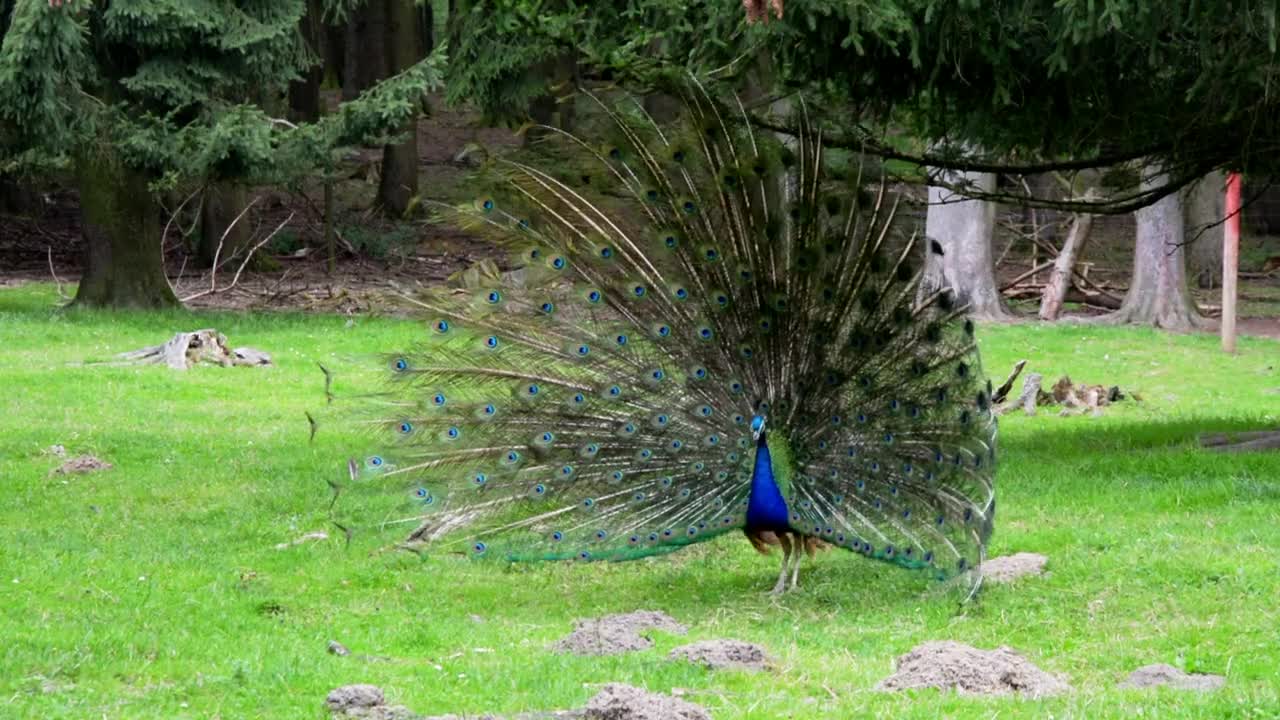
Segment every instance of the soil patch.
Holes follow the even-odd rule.
[[[681,635],[687,633],[687,628],[664,613],[655,611],[638,611],[630,613],[611,615],[596,619],[582,619],[575,621],[574,631],[554,645],[555,652],[583,655],[607,655],[644,650],[653,646],[653,641],[640,633],[651,629]]]
[[[762,646],[732,639],[702,641],[678,647],[672,650],[668,656],[669,660],[683,660],[704,666],[709,669],[744,669],[754,671],[761,671],[769,668],[770,660]]]
[[[607,684],[583,709],[563,711],[525,713],[512,716],[508,720],[711,720],[711,716],[702,707],[678,698],[648,691],[623,684]],[[421,716],[402,706],[387,705],[383,691],[379,687],[371,685],[350,685],[337,688],[329,693],[326,704],[335,720],[361,719],[368,720],[505,720],[500,716],[488,714],[478,715],[455,715]]]
[[[1017,553],[1013,555],[1000,557],[988,560],[982,563],[981,568],[984,579],[998,583],[1004,583],[1011,582],[1026,576],[1038,576],[1044,574],[1044,568],[1048,560],[1046,556],[1033,553]]]
[[[1209,674],[1189,674],[1168,664],[1152,664],[1134,670],[1125,680],[1119,683],[1120,688],[1147,688],[1161,686],[1166,686],[1178,689],[1206,692],[1221,688],[1226,680],[1224,676]]]
[[[82,474],[111,469],[114,465],[91,455],[80,455],[67,460],[60,466],[54,470],[52,474],[68,475],[73,474]]]
[[[711,720],[711,716],[704,708],[681,699],[648,691],[623,684],[615,683],[608,685],[587,703],[584,719],[589,720]]]
[[[370,720],[418,720],[418,716],[404,706],[387,705],[383,691],[377,686],[365,684],[356,684],[339,687],[331,691],[326,698],[326,705],[335,718],[358,718]]]
[[[982,650],[958,642],[942,641],[924,643],[897,659],[897,671],[879,685],[882,690],[896,691],[924,688],[953,689],[963,694],[997,695],[1017,693],[1033,697],[1042,697],[1070,691],[1070,686],[1040,669],[1012,649],[1003,647],[990,651]]]

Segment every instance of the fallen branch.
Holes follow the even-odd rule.
[[[999,291],[1003,292],[1018,285],[1028,278],[1054,265],[1054,261],[1047,261],[1034,266],[1027,271],[1021,274],[1001,287]]]
[[[1043,294],[1039,315],[1042,320],[1056,320],[1069,296],[1076,264],[1088,240],[1093,222],[1093,216],[1088,214],[1075,214],[1062,249],[1053,262],[1054,268]],[[1085,195],[1086,200],[1093,199],[1093,192],[1091,188]]]
[[[72,299],[63,291],[62,282],[55,272],[52,256],[52,246],[47,246],[47,253],[48,265],[51,275],[55,282],[58,295],[59,295],[62,300],[68,300]]]
[[[1017,362],[1007,379],[999,387],[993,394],[991,400],[993,404],[1000,404],[1005,400],[1014,383],[1028,362],[1024,359]]]
[[[236,271],[230,284],[220,289],[216,286],[216,277],[218,266],[218,255],[222,247],[221,239],[215,254],[214,263],[210,273],[211,287],[207,290],[181,298],[183,303],[202,297],[220,292],[225,292],[237,286],[243,271],[256,252],[273,239],[293,218],[295,213],[291,212],[289,216],[283,221],[270,233],[249,249]],[[223,234],[224,240],[232,225],[234,226],[234,221]],[[236,221],[240,220],[238,215]]]

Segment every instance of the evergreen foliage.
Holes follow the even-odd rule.
[[[1273,149],[1280,140],[1280,101],[1271,89],[1278,72],[1276,6],[1268,2],[1217,0],[1062,2],[1058,0],[998,0],[955,2],[936,0],[791,0],[783,21],[768,24],[769,42],[781,73],[789,83],[818,90],[861,109],[861,119],[890,117],[909,124],[916,136],[985,148],[985,157],[950,158],[960,169],[1017,170],[1021,166],[1108,165],[1141,158],[1160,160],[1172,179],[1159,193],[1138,198],[1144,204],[1220,166],[1271,175],[1279,164]]]
[[[421,94],[440,83],[444,55],[438,52],[315,124],[297,126],[275,119],[266,110],[315,59],[298,35],[297,26],[307,4],[302,0],[237,0],[233,2],[192,2],[188,0],[118,0],[110,3],[77,1],[57,10],[35,0],[17,2],[0,54],[0,118],[4,123],[4,169],[11,171],[33,165],[64,164],[96,144],[118,155],[125,166],[144,173],[158,188],[189,180],[279,181],[303,176],[325,166],[333,149],[381,139],[419,111]]]

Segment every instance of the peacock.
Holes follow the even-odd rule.
[[[512,561],[624,561],[668,553],[730,533],[743,533],[760,551],[780,546],[783,561],[773,593],[796,587],[801,556],[823,545],[942,578],[975,577],[993,526],[996,423],[974,340],[974,326],[949,291],[924,275],[924,252],[943,253],[938,243],[909,234],[896,213],[902,198],[883,181],[870,181],[857,154],[825,152],[821,128],[800,109],[798,137],[759,132],[742,102],[689,79],[678,91],[684,109],[674,124],[655,123],[638,101],[587,95],[607,128],[590,138],[546,128],[564,147],[557,163],[496,160],[483,196],[451,211],[454,219],[510,248],[517,269],[467,288],[446,288],[409,296],[428,322],[420,347],[386,355],[389,378],[375,425],[383,450],[352,465],[354,483],[390,500],[372,519],[381,527],[403,527],[402,546]]]

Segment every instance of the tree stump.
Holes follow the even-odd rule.
[[[212,328],[178,333],[164,344],[146,347],[116,356],[125,364],[164,364],[173,369],[184,370],[202,362],[217,364],[223,367],[242,366],[270,366],[272,362],[269,354],[253,348],[229,348],[226,337]]]

